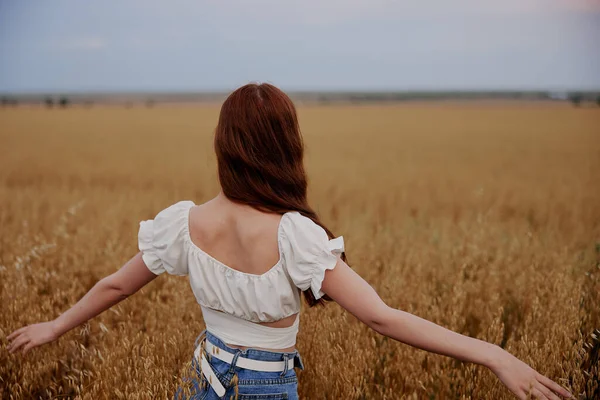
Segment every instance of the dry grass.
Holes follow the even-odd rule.
[[[355,269],[374,286],[386,302],[460,332],[497,343],[584,398],[598,396],[598,342],[591,337],[594,328],[600,328],[600,110],[557,105],[471,104],[301,107],[299,111],[306,142],[311,201],[334,232],[345,236],[349,259]],[[194,339],[203,328],[202,316],[185,278],[162,276],[128,300],[51,344],[32,351],[25,357],[6,353],[6,335],[22,325],[52,319],[78,300],[97,280],[114,271],[136,253],[137,223],[182,198],[205,202],[218,191],[210,138],[216,122],[218,106],[142,109],[0,110],[0,341],[0,398],[170,398],[191,357]],[[512,398],[490,371],[412,348],[377,335],[332,303],[324,309],[303,309],[298,347],[308,368],[299,374],[302,399]]]

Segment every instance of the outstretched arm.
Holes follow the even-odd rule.
[[[379,333],[399,341],[424,350],[452,357],[463,361],[477,363],[490,368],[507,387],[520,399],[525,399],[529,393],[540,399],[560,399],[555,393],[570,398],[571,394],[555,382],[540,374],[498,346],[457,333],[409,313],[387,306],[371,286],[344,262],[339,257],[335,269],[326,271],[322,286],[322,290],[340,305],[370,327]]]
[[[133,294],[158,276],[149,270],[142,259],[141,253],[138,253],[116,272],[102,279],[72,307],[54,320],[27,326],[19,329],[10,334],[7,338],[11,342],[8,347],[11,353],[21,349],[25,353],[32,348],[55,340],[68,331],[94,317]]]

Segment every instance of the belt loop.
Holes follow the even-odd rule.
[[[204,329],[197,337],[195,340],[194,346],[194,350],[198,345],[198,343],[202,341],[206,334],[206,329]]]
[[[237,363],[238,358],[242,352],[241,350],[237,350],[234,355],[228,372],[229,374],[233,374],[234,372],[235,367]]]
[[[304,370],[304,364],[301,356],[299,352],[296,352],[294,359],[294,368],[298,367],[300,370]]]
[[[287,373],[289,369],[289,363],[288,365],[289,355],[286,353],[283,354],[284,362],[284,369],[282,373],[281,372],[280,377],[284,377]]]

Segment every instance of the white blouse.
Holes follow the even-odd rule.
[[[325,294],[320,289],[326,270],[335,268],[338,256],[344,251],[343,237],[329,239],[324,229],[308,218],[295,211],[285,213],[280,220],[277,235],[280,258],[276,264],[265,273],[258,275],[238,271],[213,258],[193,243],[189,231],[189,209],[195,205],[193,201],[181,201],[159,212],[153,220],[141,221],[138,236],[138,243],[144,262],[150,270],[157,275],[166,272],[175,275],[188,275],[193,293],[202,309],[207,329],[227,343],[244,346],[279,349],[294,346],[299,324],[299,316],[290,328],[272,328],[256,322],[274,322],[299,312],[301,305],[300,291],[310,289],[317,300]]]

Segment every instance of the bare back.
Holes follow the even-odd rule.
[[[192,242],[202,251],[222,264],[228,267],[247,274],[260,275],[264,274],[277,264],[280,258],[278,242],[278,230],[281,219],[281,214],[263,212],[248,206],[232,202],[221,193],[217,197],[203,204],[195,206],[190,209],[189,222],[189,229]],[[292,326],[296,318],[295,314],[278,321],[260,323],[267,326],[279,328]]]

